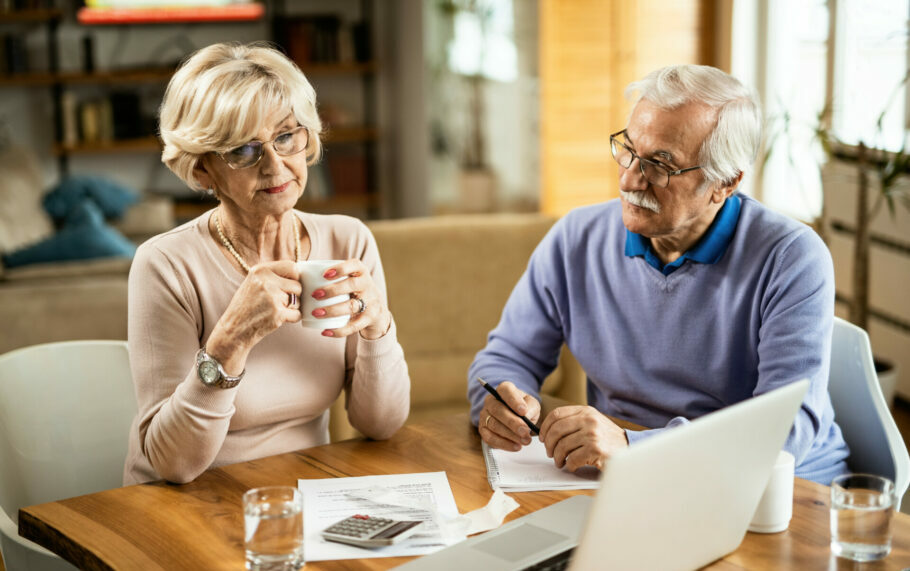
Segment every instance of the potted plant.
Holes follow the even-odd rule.
[[[455,190],[459,211],[484,212],[495,210],[497,198],[497,175],[489,164],[485,128],[488,122],[485,101],[487,78],[484,74],[483,63],[486,55],[488,30],[492,9],[489,0],[442,0],[436,4],[439,13],[440,37],[436,62],[432,66],[433,81],[430,88],[436,93],[435,100],[439,103],[436,116],[431,120],[433,155],[442,156],[451,155],[457,167]],[[455,38],[455,22],[459,15],[467,15],[477,24],[479,40],[475,54],[476,61],[466,69],[456,70],[451,67],[449,57]]]

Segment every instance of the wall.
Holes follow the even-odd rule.
[[[671,3],[654,0],[631,2],[620,0],[577,0],[570,2],[540,0],[540,31],[542,212],[560,216],[575,207],[604,201],[618,196],[618,172],[609,149],[609,135],[624,128],[631,106],[623,99],[623,90],[628,83],[659,67],[673,63],[712,63],[712,58],[725,52],[714,47],[715,19],[711,0],[680,0]]]

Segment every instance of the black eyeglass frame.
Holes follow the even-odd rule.
[[[269,141],[264,141],[252,140],[226,152],[231,152],[244,146],[249,145],[258,144],[258,156],[252,163],[242,166],[236,166],[226,159],[223,152],[214,152],[220,158],[231,168],[235,170],[239,170],[252,167],[258,164],[261,160],[264,153],[265,144],[271,144],[276,153],[280,156],[292,156],[304,151],[307,147],[309,143],[309,134],[308,130],[305,126],[299,125],[297,127],[281,133]],[[296,151],[285,154],[279,151],[273,142],[284,136],[297,133],[302,130],[307,134],[306,141],[302,148]]]
[[[618,139],[617,136],[626,133],[626,128],[620,131],[610,135],[611,153],[615,161],[622,167],[626,169],[630,168],[634,159],[638,159],[641,174],[648,182],[657,186],[663,188],[669,185],[670,177],[682,174],[691,171],[703,168],[703,166],[699,165],[676,170],[671,170],[661,163],[653,160],[642,157]],[[662,185],[650,180],[645,172],[645,163],[657,168],[667,173],[666,182]],[[632,158],[627,166],[622,164],[616,154],[616,150],[614,145],[618,145],[630,153]]]

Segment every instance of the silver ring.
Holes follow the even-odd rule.
[[[366,308],[366,302],[361,298],[357,297],[353,298],[356,299],[359,303],[360,304],[359,308],[355,313],[355,314],[359,314],[364,312]]]
[[[297,295],[294,293],[289,293],[289,298],[288,307],[295,307],[297,304]]]

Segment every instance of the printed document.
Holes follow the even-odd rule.
[[[464,528],[448,524],[460,517],[445,472],[422,473],[322,479],[298,479],[298,486],[304,498],[304,558],[309,561],[407,556],[431,553],[465,539]],[[398,544],[376,548],[364,548],[323,540],[320,531],[355,513],[401,520],[420,520],[424,522],[415,533]]]

